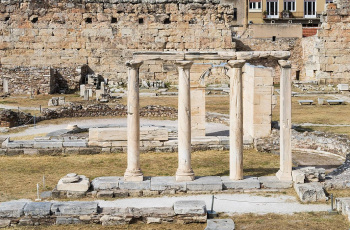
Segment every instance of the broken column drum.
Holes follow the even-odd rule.
[[[176,181],[190,181],[194,180],[194,173],[191,166],[191,116],[190,93],[190,69],[193,63],[194,62],[188,61],[178,61],[175,63],[178,68],[179,76],[179,84],[178,95],[179,93],[178,102],[178,168],[176,174]]]
[[[127,125],[128,129],[127,134],[127,168],[124,177],[124,181],[143,181],[143,174],[140,167],[140,126],[139,103],[139,68],[143,62],[135,61],[126,62],[126,66],[128,67],[128,94],[127,109],[128,107],[127,116]]]
[[[239,180],[243,179],[243,101],[242,78],[242,68],[245,64],[245,60],[232,60],[228,62],[229,69],[228,74],[230,78],[230,140],[230,180]]]
[[[292,180],[292,162],[291,139],[291,65],[290,61],[282,60],[277,61],[281,67],[281,71],[280,86],[281,86],[280,93],[280,169],[276,175],[279,180]]]

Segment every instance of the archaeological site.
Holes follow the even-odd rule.
[[[245,229],[349,229],[350,222],[350,0],[53,0],[0,0],[0,228],[11,229],[191,229],[222,230]]]

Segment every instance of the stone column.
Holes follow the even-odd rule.
[[[242,72],[242,68],[245,64],[245,60],[232,60],[228,62],[230,68],[227,74],[230,78],[230,140],[230,180],[239,180],[243,179],[243,107]]]
[[[292,164],[291,141],[291,65],[290,61],[280,60],[278,62],[281,67],[280,88],[280,169],[276,175],[279,180],[292,180]]]
[[[4,94],[9,93],[8,84],[8,80],[10,80],[6,77],[4,77],[3,80],[3,93],[6,93]]]
[[[128,112],[127,119],[127,168],[124,177],[124,181],[143,181],[143,174],[140,167],[140,128],[139,105],[139,68],[143,62],[131,61],[126,63],[128,70],[128,87],[127,108]]]
[[[194,62],[188,61],[178,61],[174,64],[176,64],[179,73],[178,88],[178,144],[178,168],[176,174],[176,181],[190,181],[194,180],[194,173],[191,167],[191,114],[190,91],[190,69],[193,63]]]

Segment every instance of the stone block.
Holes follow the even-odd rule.
[[[62,141],[55,141],[45,142],[41,142],[35,141],[34,144],[34,148],[61,148],[63,147]]]
[[[234,230],[235,228],[235,224],[233,220],[231,219],[208,219],[207,222],[207,228],[206,226],[205,230]]]
[[[64,141],[63,143],[63,147],[87,147],[87,142],[85,141]]]
[[[72,201],[68,201],[70,202],[62,202],[52,203],[51,210],[52,213],[57,216],[62,215],[85,215],[96,214],[97,212],[97,207],[98,203],[96,202],[73,201]]]
[[[222,182],[220,177],[218,176],[207,176],[205,177],[196,177],[194,181],[192,181],[186,182],[187,188],[187,190],[192,191],[221,191],[222,189]]]
[[[50,202],[30,202],[32,203],[28,203],[24,208],[24,214],[27,216],[50,216],[51,207],[52,203]]]
[[[326,197],[322,184],[317,182],[311,182],[313,183],[298,184],[294,184],[294,188],[299,197],[302,202],[308,202],[325,201],[326,199]]]
[[[305,173],[304,173],[299,170],[293,170],[292,173],[292,178],[293,182],[299,184],[303,184],[305,181]]]
[[[221,177],[224,189],[260,189],[260,182],[257,177],[249,177],[242,179],[244,180],[239,180],[235,181],[230,179],[229,176],[223,176],[225,177]]]
[[[101,210],[101,213],[105,215],[120,216],[124,216],[127,212],[127,208],[123,207],[119,207],[117,202],[113,201],[98,201],[98,206]]]
[[[281,181],[275,176],[262,176],[264,177],[259,177],[259,181],[262,185],[261,184],[261,188],[276,189],[282,189],[291,188],[292,186],[292,181]]]
[[[175,214],[180,215],[206,215],[207,213],[206,205],[204,201],[198,200],[187,200],[185,201],[176,201],[174,204],[174,210]]]
[[[118,189],[119,187],[119,181],[123,179],[122,177],[116,177],[113,176],[109,177],[99,177],[94,179],[91,183],[93,190],[97,191],[102,190],[109,190]]]
[[[22,201],[11,201],[7,202],[4,202],[0,203],[0,217],[3,218],[18,218],[24,215],[24,208],[27,203],[29,203],[30,202]]]
[[[170,217],[175,216],[175,214],[174,209],[172,204],[171,206],[165,207],[147,207],[140,209],[142,216],[146,217],[159,216],[166,217]]]
[[[60,191],[68,191],[81,192],[85,192],[89,189],[90,185],[89,178],[88,178],[83,175],[79,175],[80,179],[76,182],[70,183],[65,183],[63,182],[63,178],[60,179],[57,185],[57,190]]]
[[[5,228],[10,226],[11,220],[4,219],[0,219],[0,228]]]
[[[119,187],[120,189],[135,190],[150,190],[151,185],[151,181],[150,178],[144,178],[144,181],[135,182],[133,181],[124,181],[124,177],[123,179],[119,181]]]
[[[112,198],[114,193],[113,191],[101,191],[97,192],[97,198]]]
[[[83,222],[80,219],[67,216],[58,216],[56,219],[56,225],[61,225],[76,224],[80,224]]]
[[[186,182],[177,182],[175,177],[173,176],[165,176],[161,177],[152,177],[151,180],[151,187],[150,189],[155,191],[174,190],[186,191]]]

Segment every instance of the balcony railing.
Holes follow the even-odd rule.
[[[264,14],[263,12],[263,18],[266,19],[293,19],[291,18],[298,19],[316,19],[320,18],[321,12],[316,12],[316,14],[312,15],[305,14],[304,12],[298,12],[282,11],[284,12],[279,12],[278,15],[270,15],[265,12]]]

